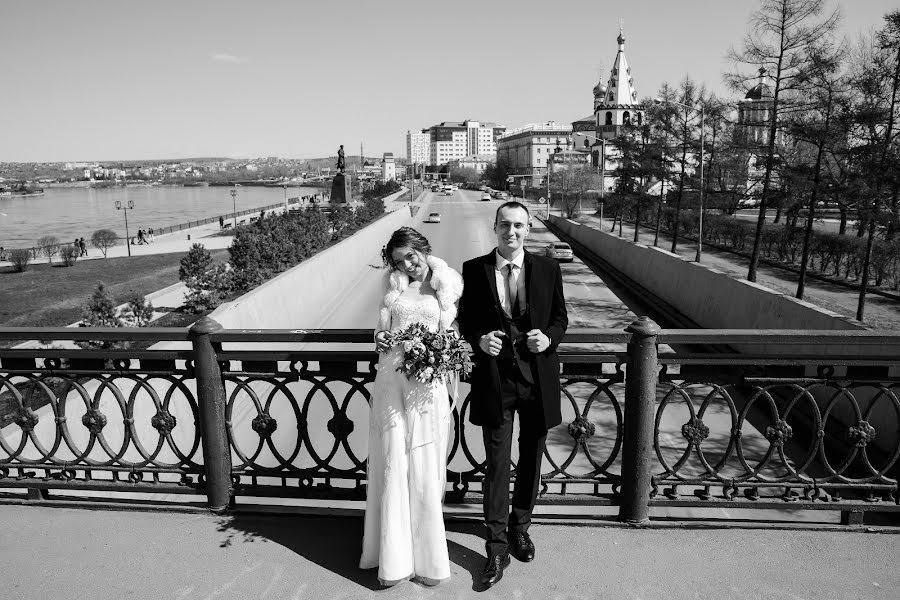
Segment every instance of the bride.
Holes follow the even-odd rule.
[[[449,444],[453,429],[452,408],[446,384],[439,380],[429,383],[410,381],[396,369],[403,359],[402,347],[388,348],[385,333],[402,329],[415,322],[423,323],[431,332],[453,327],[462,286],[462,277],[444,261],[432,255],[429,241],[414,228],[404,227],[394,232],[383,251],[385,266],[379,324],[374,340],[381,353],[372,393],[369,438],[368,483],[361,568],[378,568],[378,579],[385,586],[413,578],[430,586],[451,577],[442,509]]]

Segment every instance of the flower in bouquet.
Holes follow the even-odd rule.
[[[428,383],[442,378],[447,375],[454,374],[461,375],[469,373],[472,369],[471,348],[454,330],[448,330],[432,332],[420,323],[413,323],[405,329],[388,334],[387,346],[391,348],[398,347],[403,350],[403,360],[397,370],[405,374],[408,379]]]

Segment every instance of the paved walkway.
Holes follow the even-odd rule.
[[[359,516],[214,516],[204,513],[109,511],[7,505],[0,508],[0,561],[4,566],[3,597],[25,600],[175,599],[357,599],[466,598],[480,596],[475,580],[485,560],[478,519],[447,521],[452,578],[433,588],[406,581],[386,590],[377,584],[376,571],[357,569],[363,522]],[[900,571],[895,567],[900,545],[900,534],[858,531],[697,528],[637,529],[614,525],[564,525],[545,517],[531,527],[538,554],[533,564],[513,561],[500,582],[479,597],[529,599],[740,599],[893,600],[900,596]]]

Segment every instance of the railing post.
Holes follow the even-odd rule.
[[[658,370],[657,349],[657,337],[660,327],[648,317],[642,316],[625,329],[633,335],[628,345],[629,362],[627,366],[626,377],[622,461],[622,481],[619,519],[631,523],[642,523],[648,520],[651,483],[651,462],[654,428],[654,411]]]
[[[204,464],[208,508],[214,512],[224,512],[229,505],[231,497],[231,456],[225,420],[225,390],[215,350],[210,340],[210,334],[222,329],[219,323],[208,317],[203,317],[190,328],[190,337],[193,347],[195,372],[197,387],[197,397],[200,415],[200,431]]]

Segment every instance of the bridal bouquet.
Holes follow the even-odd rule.
[[[391,348],[401,346],[404,353],[404,361],[397,370],[405,374],[408,379],[428,383],[447,375],[453,374],[462,375],[467,374],[472,370],[471,347],[453,330],[432,332],[420,323],[413,323],[403,330],[388,334],[388,344]]]

